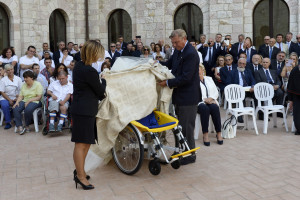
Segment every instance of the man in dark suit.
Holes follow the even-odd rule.
[[[300,35],[299,33],[296,37],[297,41],[298,42],[293,45],[291,46],[290,47],[291,50],[290,53],[293,52],[297,53],[298,57],[300,54]]]
[[[269,45],[270,40],[270,36],[265,36],[264,39],[264,44],[263,44],[259,47],[258,54],[262,55],[262,56],[266,53],[264,53],[268,47]]]
[[[276,40],[273,38],[271,38],[269,43],[269,47],[265,49],[265,51],[263,55],[261,55],[265,58],[269,58],[271,60],[276,60],[276,58],[277,54],[281,51],[275,46]]]
[[[121,45],[121,49],[126,50],[127,46],[127,44],[128,43],[124,42],[124,39],[122,35],[121,34],[118,38],[118,43],[119,41]]]
[[[239,54],[243,52],[244,53],[247,55],[247,63],[252,63],[252,56],[255,54],[257,54],[257,51],[255,49],[251,48],[251,45],[249,41],[247,39],[244,43],[244,45],[242,49],[240,49]]]
[[[296,43],[292,42],[293,34],[294,33],[288,32],[286,35],[286,44],[287,44],[289,49],[289,53],[293,52],[291,50],[294,45],[296,45]]]
[[[133,54],[134,57],[140,57],[142,55],[143,47],[144,47],[142,42],[138,42],[136,46],[137,46],[137,48],[135,52]]]
[[[120,53],[116,51],[116,44],[115,43],[111,43],[110,46],[110,50],[108,52],[110,55],[112,60],[111,63],[111,67],[113,65],[117,57],[119,57],[122,55]]]
[[[209,38],[208,40],[208,44],[206,44],[200,47],[199,50],[200,51],[202,55],[203,61],[204,67],[205,65],[206,75],[209,76],[214,77],[214,68],[216,64],[217,57],[219,56],[221,48],[216,48],[216,47],[212,38]]]
[[[243,34],[240,34],[238,37],[238,42],[232,45],[230,51],[229,49],[229,53],[233,56],[233,63],[235,63],[236,64],[238,60],[238,57],[240,49],[242,49],[244,45],[244,41],[245,37]]]
[[[229,79],[232,70],[236,69],[237,68],[235,64],[233,64],[233,56],[231,54],[227,54],[226,56],[225,54],[225,66],[220,69],[220,77],[223,84],[222,83],[222,87],[220,87],[221,93],[223,93],[225,87],[230,84],[230,77]]]
[[[236,84],[240,85],[244,87],[251,86],[250,92],[254,92],[253,88],[256,83],[251,71],[247,69],[246,68],[246,59],[244,58],[240,58],[238,61],[238,67],[231,72],[230,76],[228,76],[230,84]]]
[[[53,58],[55,65],[59,64],[59,59],[62,55],[63,57],[62,49],[65,48],[65,42],[61,41],[58,43],[58,46],[59,50],[55,51],[53,54]]]
[[[274,88],[274,99],[276,99],[276,104],[278,105],[282,105],[283,99],[283,92],[281,89],[281,83],[275,70],[270,70],[269,68],[271,64],[271,62],[269,58],[264,58],[263,61],[263,68],[255,72],[255,79],[257,83],[262,82],[270,83]]]
[[[259,54],[254,54],[252,57],[252,63],[248,64],[247,63],[246,69],[250,71],[251,71],[253,77],[254,77],[255,71],[256,71],[262,68],[262,65],[259,64],[260,59],[261,59]]]
[[[271,61],[270,70],[272,70],[276,71],[278,77],[280,81],[282,81],[281,74],[282,70],[285,65],[285,61],[286,55],[284,51],[281,51],[277,54],[276,59],[277,60],[273,60]]]
[[[130,43],[127,44],[127,49],[123,50],[121,57],[122,56],[133,56],[134,51],[132,51],[132,44]]]
[[[194,133],[195,120],[197,112],[197,105],[202,98],[201,95],[199,85],[200,81],[199,74],[199,57],[197,52],[195,49],[187,40],[186,32],[181,29],[177,29],[172,32],[170,36],[171,41],[173,46],[175,50],[171,58],[166,62],[160,62],[164,65],[171,69],[173,74],[175,78],[163,81],[159,83],[162,87],[167,86],[170,88],[174,88],[172,98],[172,102],[175,106],[175,109],[178,116],[179,122],[182,127],[182,131],[187,140],[187,142],[190,148],[191,149],[195,148]],[[182,159],[180,164],[187,164],[195,162],[196,156],[191,156]]]

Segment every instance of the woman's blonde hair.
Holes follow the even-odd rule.
[[[293,52],[291,53],[290,53],[289,57],[295,56],[296,57],[296,61],[295,66],[299,65],[298,64],[298,57],[297,53]]]
[[[101,58],[101,60],[104,60],[105,50],[103,46],[98,42],[95,40],[90,40],[86,42],[85,42],[80,52],[82,61],[86,64],[84,65],[92,65],[92,63],[97,62],[98,59]]]
[[[206,70],[203,64],[200,63],[199,65],[199,69],[202,69],[203,73],[203,76],[206,76]]]

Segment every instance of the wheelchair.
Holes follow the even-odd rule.
[[[45,136],[48,135],[49,131],[50,117],[50,113],[48,109],[49,104],[49,100],[50,96],[47,96],[46,100],[45,98],[44,110],[45,118],[45,122],[42,130],[42,134]],[[62,130],[69,129],[71,133],[72,129],[72,121],[70,109],[73,97],[71,94],[71,97],[69,101],[69,105],[67,114],[67,118],[64,120],[64,124]],[[58,120],[60,117],[60,112],[57,112],[56,115],[55,120]]]
[[[152,175],[158,175],[161,171],[161,164],[170,164],[175,169],[180,168],[180,162],[182,158],[194,155],[200,147],[194,149],[190,149],[185,138],[181,132],[182,128],[178,123],[177,119],[164,113],[157,111],[153,111],[151,114],[140,120],[130,122],[119,134],[117,138],[114,146],[112,149],[112,155],[115,162],[120,171],[128,175],[132,175],[139,171],[143,163],[144,157],[150,160],[148,167],[149,170]]]

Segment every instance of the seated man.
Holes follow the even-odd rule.
[[[52,67],[52,60],[49,58],[45,58],[44,62],[45,66],[45,68],[43,70],[42,69],[40,73],[45,77],[48,82],[49,84],[50,82],[50,77],[51,77],[53,73],[55,68]]]
[[[231,80],[230,79],[230,77],[231,71],[237,68],[235,64],[233,64],[233,59],[232,55],[228,54],[226,55],[225,56],[225,66],[220,69],[220,76],[222,83],[224,83],[222,88],[220,88],[221,92],[223,92],[225,87],[231,83],[227,81]]]
[[[262,63],[263,67],[263,68],[256,71],[255,74],[255,79],[257,83],[262,82],[270,83],[274,88],[274,99],[276,99],[276,104],[278,105],[282,105],[283,99],[283,91],[279,88],[281,88],[281,82],[279,78],[278,77],[276,70],[270,70],[269,68],[271,64],[271,62],[269,58],[264,58]]]
[[[48,87],[48,82],[44,75],[43,76],[40,72],[40,66],[36,63],[35,62],[32,66],[32,70],[35,74],[36,76],[36,80],[41,83],[41,86],[42,84],[44,90],[43,94],[45,95],[46,91]]]
[[[73,92],[73,84],[68,81],[68,76],[66,72],[65,71],[61,71],[58,75],[58,80],[53,82],[50,84],[48,89],[47,94],[51,96],[49,100],[49,104],[48,109],[50,113],[50,120],[49,131],[51,132],[55,131],[54,121],[56,116],[56,113],[60,111],[60,119],[57,127],[57,131],[61,132],[65,117],[66,119],[67,117],[67,110],[69,106],[68,100],[70,99],[71,95]]]

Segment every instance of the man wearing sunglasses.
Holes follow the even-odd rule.
[[[118,57],[122,56],[121,55],[120,53],[116,51],[116,43],[111,43],[110,46],[110,50],[108,52],[110,55],[112,59],[111,63],[111,67],[112,66],[117,58]]]

